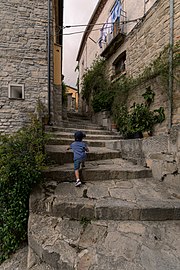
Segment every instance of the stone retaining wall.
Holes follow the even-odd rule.
[[[174,126],[172,129],[170,134],[164,135],[160,135],[142,139],[124,140],[120,140],[116,142],[107,142],[105,146],[111,149],[120,150],[122,158],[129,160],[136,164],[140,164],[152,168],[153,177],[158,180],[163,181],[169,185],[171,185],[179,187],[180,183],[180,126]]]

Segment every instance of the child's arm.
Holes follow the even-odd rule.
[[[85,147],[85,151],[88,152],[89,152],[89,149],[87,145]]]

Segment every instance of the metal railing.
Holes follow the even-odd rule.
[[[114,23],[107,22],[109,21],[107,19],[107,21],[103,26],[101,29],[101,35],[99,40],[99,44],[101,49],[104,50],[109,44],[118,34],[122,34],[125,35],[127,31],[126,23],[127,17],[126,13],[124,10],[120,9],[120,17],[119,15]]]

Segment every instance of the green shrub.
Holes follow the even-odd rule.
[[[139,104],[134,103],[132,107],[131,108],[130,114],[129,129],[130,134],[135,134],[139,132],[143,132],[148,131],[146,132],[152,133],[155,122],[154,121],[154,112],[150,110],[148,106],[144,104],[143,103]]]
[[[99,98],[95,96],[103,92],[107,92],[110,85],[110,82],[107,75],[106,68],[105,60],[99,58],[94,61],[89,69],[87,69],[87,70],[83,77],[82,86],[82,97],[86,102],[87,104],[96,97],[96,103],[98,99]]]
[[[0,262],[7,259],[8,255],[15,251],[22,242],[27,239],[27,230],[28,212],[29,196],[32,189],[35,184],[41,181],[42,177],[42,169],[45,165],[46,161],[46,156],[44,152],[44,147],[46,142],[46,138],[41,123],[33,116],[31,124],[27,127],[22,129],[14,135],[8,136],[0,136]]]
[[[104,110],[111,111],[112,105],[114,98],[114,92],[111,90],[105,90],[107,91],[102,91],[98,93],[94,94],[92,102],[92,105],[94,112],[99,112]]]

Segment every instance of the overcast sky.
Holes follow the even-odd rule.
[[[76,87],[77,75],[79,75],[75,71],[77,64],[76,60],[81,40],[82,36],[82,34],[75,34],[71,35],[64,35],[63,46],[63,73],[65,77],[64,79],[66,84],[72,86],[72,87]],[[64,0],[64,26],[71,25],[87,24],[88,23],[91,16],[98,1],[99,0]],[[64,30],[64,34],[78,32],[76,31],[81,31],[85,30],[85,27],[72,27]]]

